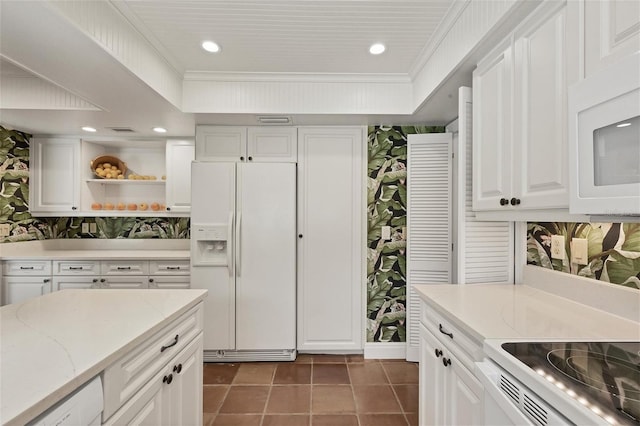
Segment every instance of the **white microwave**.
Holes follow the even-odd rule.
[[[597,215],[640,216],[640,51],[570,87],[568,96],[569,108],[570,200],[570,213]]]

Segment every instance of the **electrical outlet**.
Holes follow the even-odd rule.
[[[573,238],[571,242],[571,262],[580,265],[588,265],[588,240],[579,238]]]
[[[10,232],[10,224],[6,223],[2,223],[4,224],[0,224],[0,237],[5,237],[9,236]]]
[[[84,235],[85,234],[89,233],[89,223],[85,222],[83,222],[81,226],[81,231]]]
[[[93,222],[89,224],[90,229],[90,233],[95,234],[97,233],[97,226],[95,222]]]
[[[551,255],[552,259],[558,259],[563,260],[565,257],[565,251],[564,247],[565,243],[564,235],[551,235]]]
[[[391,238],[391,227],[389,226],[382,226],[381,233],[381,238],[384,240],[390,240]]]

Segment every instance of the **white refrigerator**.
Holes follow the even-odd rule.
[[[237,361],[295,359],[296,335],[296,167],[294,163],[257,163],[193,162],[192,167],[191,247],[191,286],[208,290],[204,311],[204,361]]]

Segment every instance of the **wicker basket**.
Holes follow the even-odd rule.
[[[103,155],[96,158],[90,162],[90,166],[92,171],[97,178],[102,179],[106,179],[105,177],[101,176],[96,173],[96,168],[101,165],[105,163],[110,163],[108,164],[114,165],[120,170],[121,170],[123,175],[126,176],[127,168],[126,164],[118,158],[114,156],[108,155]]]

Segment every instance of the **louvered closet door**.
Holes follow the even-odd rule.
[[[412,286],[418,284],[451,283],[452,240],[451,235],[452,209],[452,133],[434,134],[409,135],[408,140],[408,213],[407,292],[408,302],[407,311],[407,361],[418,361],[420,342],[419,330],[420,316],[420,299]]]
[[[456,185],[459,209],[456,214],[455,224],[458,234],[454,246],[457,259],[456,266],[455,282],[459,284],[484,283],[492,282],[513,283],[513,256],[514,226],[513,222],[499,221],[478,221],[472,209],[472,110],[472,96],[471,89],[467,87],[461,87],[459,95],[459,142],[455,160],[458,168],[457,177],[460,183]]]

